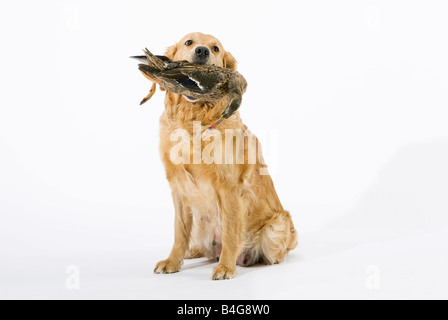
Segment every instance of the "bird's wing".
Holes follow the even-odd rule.
[[[208,93],[216,87],[216,85],[224,79],[222,75],[218,72],[214,71],[212,69],[201,65],[185,64],[179,67],[167,70],[163,70],[158,77],[168,80],[175,81],[177,84],[190,91],[198,93]]]
[[[151,66],[144,64],[139,64],[138,67],[139,69],[145,77],[149,80],[153,82],[157,83],[161,82],[157,79],[157,76],[160,72],[160,70],[155,68],[152,68]]]
[[[148,65],[143,64],[139,64],[139,69],[145,76],[145,77],[154,82],[160,83],[162,81],[168,82],[177,86],[181,89],[185,89],[191,91],[200,93],[202,92],[200,84],[189,78],[189,76],[181,72],[178,68],[165,70],[161,70]]]

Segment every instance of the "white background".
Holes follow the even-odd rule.
[[[239,299],[347,299],[448,298],[446,271],[448,267],[448,55],[446,1],[179,1],[38,1],[2,2],[0,10],[1,43],[0,168],[0,298],[32,298]],[[236,279],[222,282],[210,281],[214,263],[203,259],[187,262],[181,272],[173,275],[153,275],[152,270],[157,261],[167,257],[173,240],[173,211],[169,189],[158,153],[158,119],[163,109],[163,95],[160,91],[142,108],[138,104],[151,85],[137,70],[136,63],[128,58],[146,47],[159,54],[187,33],[197,31],[216,35],[239,62],[239,70],[250,83],[240,111],[244,121],[261,139],[281,202],[292,214],[300,236],[300,244],[280,266],[239,268]],[[78,266],[80,273],[80,290],[66,289],[67,266]]]

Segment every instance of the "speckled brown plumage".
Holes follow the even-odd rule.
[[[228,103],[222,114],[216,119],[212,125],[217,125],[222,118],[228,118],[234,114],[240,106],[242,101],[242,96],[246,91],[247,87],[247,83],[244,77],[236,71],[211,65],[192,64],[187,61],[173,61],[166,57],[153,55],[148,49],[144,50],[146,56],[132,57],[143,61],[146,57],[146,64],[139,64],[139,69],[145,77],[154,83],[159,85],[168,91],[183,95],[192,102],[201,101],[209,101],[211,102],[226,99]],[[151,97],[155,89],[154,84],[150,93],[142,102],[146,102]]]

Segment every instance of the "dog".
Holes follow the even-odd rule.
[[[179,271],[185,259],[205,257],[219,261],[212,273],[212,280],[232,279],[236,273],[237,265],[248,266],[259,263],[274,264],[282,262],[289,251],[297,247],[297,234],[289,212],[284,210],[274,187],[271,177],[267,174],[258,141],[243,123],[238,112],[210,131],[207,126],[216,119],[226,106],[227,101],[206,102],[192,100],[179,94],[166,91],[165,102],[165,109],[160,119],[160,153],[171,189],[175,212],[175,237],[174,244],[168,258],[156,264],[155,273],[174,273]],[[220,41],[213,36],[200,33],[191,33],[182,38],[178,43],[168,48],[164,56],[176,61],[186,60],[191,63],[212,65],[237,70],[237,61],[230,52],[226,51]],[[180,129],[187,134],[186,145],[193,153],[183,157],[184,162],[173,161],[173,150],[179,144],[172,134]],[[211,154],[220,159],[225,158],[226,163],[198,160],[197,154],[202,155],[213,142],[214,148]],[[233,132],[243,133],[243,146],[236,144],[226,148],[225,144],[229,141],[234,142],[237,135],[233,136]],[[258,157],[255,161],[250,162],[251,142],[255,141]],[[200,139],[200,145],[194,143],[197,130],[206,139]],[[238,147],[245,161],[237,161]],[[222,147],[223,155],[216,148]]]

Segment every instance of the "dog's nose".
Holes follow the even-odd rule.
[[[200,46],[195,49],[196,56],[201,59],[206,59],[210,55],[210,51],[207,47],[201,46]]]

